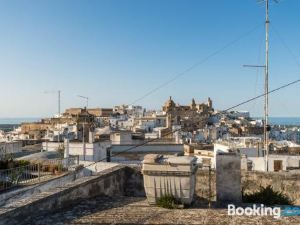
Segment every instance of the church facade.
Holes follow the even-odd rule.
[[[170,128],[174,125],[180,125],[183,131],[193,131],[204,127],[207,123],[209,117],[213,111],[212,105],[212,101],[209,97],[207,103],[203,103],[197,104],[193,97],[191,104],[189,105],[181,105],[177,104],[173,101],[171,95],[170,98],[167,100],[162,108],[163,112],[166,114],[167,118],[167,127]]]

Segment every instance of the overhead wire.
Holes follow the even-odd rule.
[[[292,59],[293,59],[296,64],[296,65],[300,67],[300,61],[298,57],[296,56],[292,50],[288,45],[276,27],[271,22],[271,28],[274,32],[284,48],[285,48],[290,55]],[[280,99],[276,100],[281,102],[280,103],[285,110],[287,110],[287,113],[290,114],[289,110],[288,112],[288,107],[286,107],[286,103]]]
[[[223,114],[229,111],[242,105],[246,104],[255,100],[263,97],[267,94],[271,94],[280,90],[288,87],[295,84],[300,82],[300,79],[298,79],[273,89],[267,93],[265,93],[261,94],[249,99],[237,104],[230,107],[216,114]],[[131,147],[122,151],[116,153],[110,156],[111,158],[124,153],[127,152],[128,152],[139,147],[147,145],[149,143],[154,142],[163,138],[164,137],[182,130],[182,128],[179,128],[172,131],[166,133],[157,138],[148,140],[142,143]],[[90,166],[99,162],[106,161],[107,159],[107,157],[104,158],[99,160],[89,165]],[[203,122],[207,119],[206,118],[202,120],[204,121]]]
[[[200,60],[187,68],[170,79],[166,81],[158,86],[152,89],[140,97],[134,100],[131,104],[132,105],[138,102],[152,94],[162,88],[173,82],[182,76],[191,71],[200,65],[204,63],[210,59],[236,43],[237,42],[250,34],[256,30],[261,26],[264,24],[262,23],[260,23],[254,27],[241,35],[235,39],[229,42],[222,47],[216,50],[210,54]]]
[[[300,61],[299,59],[294,53],[291,49],[286,43],[276,28],[273,24],[270,24],[272,28],[275,32],[275,33],[278,37],[278,38],[282,44],[287,50],[290,54],[293,59],[298,66],[300,67]]]

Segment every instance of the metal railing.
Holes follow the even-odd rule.
[[[60,159],[45,160],[41,162],[36,163],[10,169],[0,170],[0,192],[11,188],[34,184],[38,183],[47,179],[51,179],[55,176],[61,175],[68,172],[71,167],[79,164],[79,160],[78,156],[72,156],[68,158]]]

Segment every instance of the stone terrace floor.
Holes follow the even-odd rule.
[[[145,198],[127,197],[117,197],[113,198],[107,197],[98,197],[91,199],[85,200],[71,207],[49,215],[32,218],[29,217],[23,220],[21,224],[40,225],[55,225],[72,224],[76,225],[83,224],[136,224],[188,224],[211,225],[284,225],[300,225],[300,217],[285,217],[280,219],[276,219],[269,217],[227,216],[227,209],[208,209],[198,208],[176,209],[165,209],[154,206],[149,206]]]

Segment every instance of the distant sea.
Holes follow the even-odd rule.
[[[13,125],[17,125],[22,123],[23,122],[33,122],[38,121],[42,118],[25,117],[23,118],[0,118],[0,126],[1,124],[4,125],[2,124]]]
[[[300,117],[269,117],[269,123],[272,125],[278,125],[295,126],[300,126]],[[263,119],[260,117],[254,117],[254,119]]]
[[[300,126],[300,117],[269,117],[270,124],[275,125],[291,125]],[[10,124],[17,125],[22,123],[23,122],[33,122],[38,121],[42,118],[25,117],[23,118],[0,118],[0,125],[3,124]],[[260,119],[262,118],[255,117],[255,119]]]

